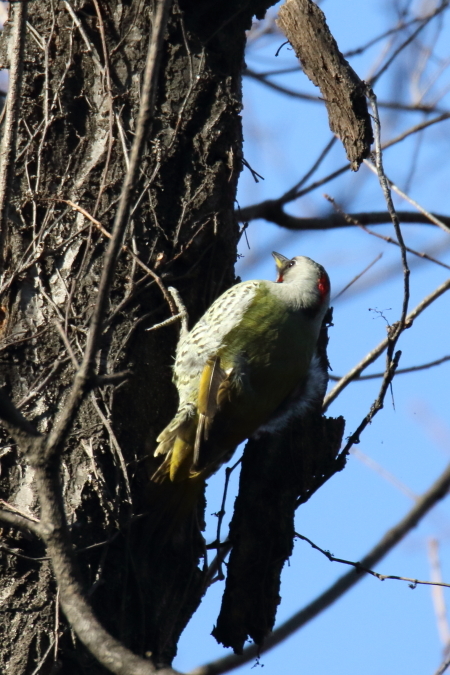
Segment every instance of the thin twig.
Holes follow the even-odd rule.
[[[0,498],[0,505],[6,508],[6,510],[19,515],[23,517],[26,521],[30,520],[31,522],[39,525],[40,522],[38,518],[29,513],[27,513],[21,510],[14,505]]]
[[[330,561],[348,565],[354,567],[357,571],[369,574],[375,577],[381,581],[390,580],[408,581],[413,589],[418,585],[426,585],[450,588],[450,583],[446,583],[441,581],[427,581],[395,575],[387,575],[379,573],[362,565],[361,562],[354,561],[338,558],[331,554],[328,550],[324,550],[307,537],[296,532],[295,536],[311,545],[311,547],[320,552]]]
[[[12,555],[18,558],[26,560],[31,562],[35,562],[39,563],[50,560],[49,556],[41,557],[36,557],[36,558],[23,554],[16,550],[11,548],[0,542],[0,551],[4,551],[7,554]]]
[[[155,280],[168,304],[170,309],[175,316],[176,312],[176,307],[169,294],[160,277],[139,258],[127,245],[123,244],[120,249],[128,254],[129,254],[138,265],[149,275]],[[112,236],[101,223],[82,207],[70,200],[66,199],[58,199],[57,201],[64,202],[83,215],[106,237],[111,240]]]
[[[168,326],[183,320],[183,316],[181,313],[173,316],[168,319],[154,325],[146,329],[144,329],[148,332],[160,329],[161,328]]]
[[[54,323],[58,331],[65,346],[69,356],[75,369],[78,369],[79,367],[78,361],[73,350],[67,335],[63,327],[56,318],[54,319]]]
[[[367,466],[371,470],[392,485],[403,494],[409,498],[413,502],[417,502],[420,496],[415,493],[406,485],[384,467],[373,459],[357,448],[353,447],[350,451],[351,455]]]
[[[381,68],[370,80],[369,84],[373,86],[375,83],[390,66],[395,59],[417,36],[428,24],[432,19],[443,11],[448,5],[448,0],[444,0],[435,10],[422,20],[420,25],[401,43]]]
[[[368,86],[366,93],[371,105],[372,109],[374,124],[375,154],[375,162],[379,181],[383,191],[386,202],[401,250],[401,257],[403,269],[404,287],[401,317],[396,327],[389,336],[390,343],[388,347],[387,359],[388,357],[387,368],[389,368],[389,362],[392,358],[397,341],[405,327],[405,322],[408,310],[408,306],[410,294],[409,283],[410,272],[407,260],[407,254],[399,222],[392,199],[389,185],[384,170],[383,165],[381,143],[381,126],[377,104],[377,99],[372,89]]]
[[[187,334],[188,330],[188,322],[189,316],[185,305],[177,289],[173,287],[168,287],[168,290],[173,298],[174,301],[179,312],[179,316],[181,317],[181,325],[180,338]]]
[[[436,584],[431,590],[432,597],[435,613],[437,626],[439,634],[444,650],[448,650],[450,642],[450,629],[448,621],[447,610],[443,588],[438,587],[442,584],[442,573],[439,555],[439,543],[437,539],[431,538],[428,542],[428,554],[431,570],[431,578]]]
[[[423,364],[417,366],[413,366],[396,370],[396,376],[402,374],[406,374],[431,368],[442,364],[443,363],[450,361],[450,355],[447,355],[439,359]],[[384,373],[379,372],[379,373],[358,376],[352,379],[356,382],[374,379],[378,379],[384,376]],[[329,374],[329,379],[335,381],[339,381],[343,378]]]
[[[102,387],[110,385],[116,386],[122,383],[128,379],[133,376],[133,372],[129,370],[126,370],[113,373],[109,373],[95,377],[94,382],[96,387]]]
[[[231,547],[226,545],[223,546],[221,542],[221,529],[224,517],[226,513],[225,509],[230,477],[233,472],[242,461],[242,457],[232,466],[225,469],[225,480],[222,498],[221,507],[218,513],[216,514],[218,518],[217,524],[216,545],[217,554],[214,563],[217,570],[217,580],[223,580],[225,577],[223,573],[222,566],[224,560]],[[213,580],[211,579],[209,583],[211,584]]]
[[[44,653],[44,654],[31,674],[32,675],[38,675],[41,669],[48,657],[50,653],[54,647],[54,640],[52,639],[47,649]]]
[[[51,367],[47,375],[39,382],[39,377],[42,377],[42,372],[38,377],[31,385],[29,388],[28,394],[17,403],[17,407],[19,410],[32,401],[42,390],[53,377],[61,366],[66,364],[70,359],[70,357],[64,357],[64,358],[56,360]],[[40,384],[36,384],[37,381]]]
[[[106,77],[106,85],[108,100],[109,128],[108,149],[97,199],[93,211],[96,216],[100,201],[105,188],[107,173],[109,168],[114,140],[113,136],[114,114],[114,109],[109,59],[103,20],[98,0],[93,0],[96,11],[99,26],[99,30],[101,38],[104,61],[104,70]]]
[[[127,501],[132,505],[132,500],[131,487],[129,481],[125,460],[119,443],[111,425],[101,409],[95,397],[95,393],[91,393],[91,399],[96,410],[103,424],[107,430],[109,435],[111,444],[115,451],[116,456],[122,472],[126,489]]]
[[[103,72],[103,67],[100,61],[98,53],[94,44],[90,41],[88,36],[79,18],[70,4],[67,0],[64,0],[64,4],[66,8],[74,22],[77,27],[90,55],[95,63],[98,67],[101,72]]]
[[[59,631],[60,611],[59,588],[56,593],[55,604],[55,618],[54,641],[54,661],[56,664],[57,660],[59,647]]]
[[[221,543],[216,555],[209,565],[206,571],[203,584],[205,589],[209,588],[215,581],[219,579],[218,573],[219,571],[219,567],[224,564],[225,559],[230,552],[232,548],[232,544],[229,540],[225,540],[225,541]]]
[[[436,225],[442,229],[446,234],[450,234],[450,229],[449,225],[444,222],[433,214],[429,212],[425,209],[417,202],[410,197],[405,193],[389,179],[387,177],[387,181],[391,189],[411,204],[429,220]],[[372,171],[376,173],[375,167],[367,160],[363,160],[365,165]]]
[[[406,250],[410,253],[422,259],[425,259],[446,269],[450,269],[450,265],[448,265],[433,257],[424,252],[420,252],[410,248],[406,246]],[[399,246],[399,243],[390,236],[386,236],[369,229],[366,226],[360,225],[361,229],[362,229],[367,233],[386,242],[394,245]]]
[[[399,242],[392,238],[373,231],[368,228],[360,222],[353,216],[345,212],[336,202],[333,198],[325,194],[324,196],[333,206],[337,212],[343,216],[347,223],[358,226],[364,231],[369,234],[386,242],[400,247]],[[446,269],[450,269],[450,266],[432,257],[425,253],[417,251],[405,245],[406,251],[422,259],[428,260]],[[432,214],[427,214],[425,217],[429,219],[430,217],[434,219],[436,217]],[[344,292],[342,290],[339,295],[335,296],[334,300]],[[370,165],[374,171],[376,168]],[[398,211],[396,216],[399,216]],[[343,289],[346,290],[348,286]]]
[[[381,253],[376,256],[376,258],[368,265],[349,282],[344,287],[341,291],[332,298],[332,302],[333,302],[343,295],[353,284],[357,281],[368,271],[380,260],[383,254]]]

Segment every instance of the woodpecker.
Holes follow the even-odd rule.
[[[164,455],[165,459],[151,478],[156,483],[201,483],[230,458],[239,444],[257,433],[281,431],[292,417],[306,414],[312,402],[326,386],[327,377],[316,353],[316,345],[323,320],[329,305],[330,289],[329,277],[323,267],[308,257],[298,256],[291,259],[274,252],[277,274],[277,281],[253,280],[239,283],[221,295],[212,305],[190,332],[181,338],[177,348],[173,379],[179,394],[178,410],[171,422],[159,435],[155,456]]]

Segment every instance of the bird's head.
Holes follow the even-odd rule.
[[[277,252],[271,253],[275,259],[278,277],[277,278],[277,283],[291,284],[303,284],[313,289],[320,297],[322,301],[329,299],[330,287],[330,283],[328,275],[323,266],[309,258],[304,256],[297,256],[290,259]]]

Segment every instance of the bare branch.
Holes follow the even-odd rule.
[[[389,179],[386,177],[389,187],[406,200],[414,206],[430,221],[439,227],[448,234],[449,232],[449,227],[437,217],[427,211],[414,200],[405,193]],[[365,160],[363,161],[370,170],[374,171],[375,169],[371,163]]]
[[[244,75],[276,91],[289,97],[323,105],[325,100],[322,97],[315,95],[293,90],[278,83],[271,81],[268,77],[292,71],[301,71],[298,67],[294,69],[287,69],[264,73],[260,73],[248,68],[244,71]],[[422,104],[414,105],[403,104],[399,102],[391,101],[379,101],[379,107],[393,110],[397,110],[407,112],[417,112],[434,113],[441,111],[433,105]]]
[[[40,524],[11,511],[3,509],[0,509],[0,522],[21,532],[30,539],[30,534],[36,537],[42,537],[42,534]]]
[[[269,635],[261,649],[254,644],[247,647],[242,655],[230,655],[194,669],[188,675],[218,675],[232,670],[258,657],[260,653],[268,651],[282,642],[331,605],[365,576],[355,569],[342,576],[323,593],[313,601],[282,624]],[[401,540],[404,536],[416,526],[438,501],[445,497],[450,487],[450,464],[445,471],[399,523],[387,532],[384,536],[366,556],[360,561],[363,567],[370,569],[387,555]]]
[[[298,199],[340,176],[350,169],[350,164],[346,164],[323,178],[302,189],[291,188],[276,200],[268,200],[236,210],[236,216],[240,222],[248,222],[255,219],[262,218],[288,229],[327,229],[331,226],[327,224],[329,219],[306,219],[296,218],[285,213],[282,207],[288,202]],[[419,132],[435,124],[450,119],[450,113],[445,113],[432,119],[413,126],[398,136],[386,142],[381,146],[383,150],[393,146],[402,141],[411,135]],[[381,222],[388,222],[386,213],[382,214],[374,214],[375,218],[380,217],[384,219],[362,223],[365,224],[375,224]],[[401,222],[429,222],[425,220],[408,220],[412,215],[406,216],[406,221],[402,220],[402,212],[398,212],[398,216]],[[345,227],[345,222],[335,216],[337,224],[330,227]],[[447,216],[440,220],[450,226],[450,220]],[[304,226],[311,222],[311,227]],[[363,219],[365,214],[359,214]]]
[[[374,76],[370,80],[369,84],[373,85],[390,66],[395,59],[417,36],[428,24],[432,19],[443,11],[448,7],[448,0],[443,0],[439,6],[435,10],[422,20],[421,24],[403,41],[393,53],[386,62]]]
[[[349,224],[357,225],[366,232],[371,235],[393,245],[400,246],[399,242],[389,236],[382,235],[371,230],[364,226],[349,214],[345,213],[332,197],[325,194],[324,197],[333,205],[337,212],[343,216]],[[405,250],[410,253],[422,259],[424,259],[450,270],[450,266],[423,252],[419,252],[405,245]],[[334,300],[342,294],[354,281],[353,279],[339,294],[335,296]],[[355,280],[361,276],[365,271],[371,267],[374,263],[371,263]],[[432,216],[433,215],[429,213],[427,217]],[[399,214],[397,211],[397,217]]]
[[[440,666],[440,667],[436,670],[434,675],[443,675],[450,665],[450,658],[449,656]]]
[[[245,208],[241,210],[239,218],[240,222],[263,219],[289,230],[308,231],[315,231],[328,230],[346,227],[352,227],[356,221],[361,225],[373,225],[391,223],[389,212],[370,212],[350,213],[348,221],[342,214],[332,213],[323,217],[297,217],[286,213],[280,204],[268,200],[252,207]],[[435,224],[428,215],[411,211],[397,211],[399,222],[407,224],[423,224],[430,225]],[[447,233],[450,232],[450,217],[442,214],[429,214],[435,219],[444,224]]]

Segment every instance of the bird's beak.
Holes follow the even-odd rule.
[[[276,252],[272,252],[272,255],[275,260],[277,269],[277,271],[281,271],[286,265],[289,261],[289,259],[283,255],[279,253]]]

